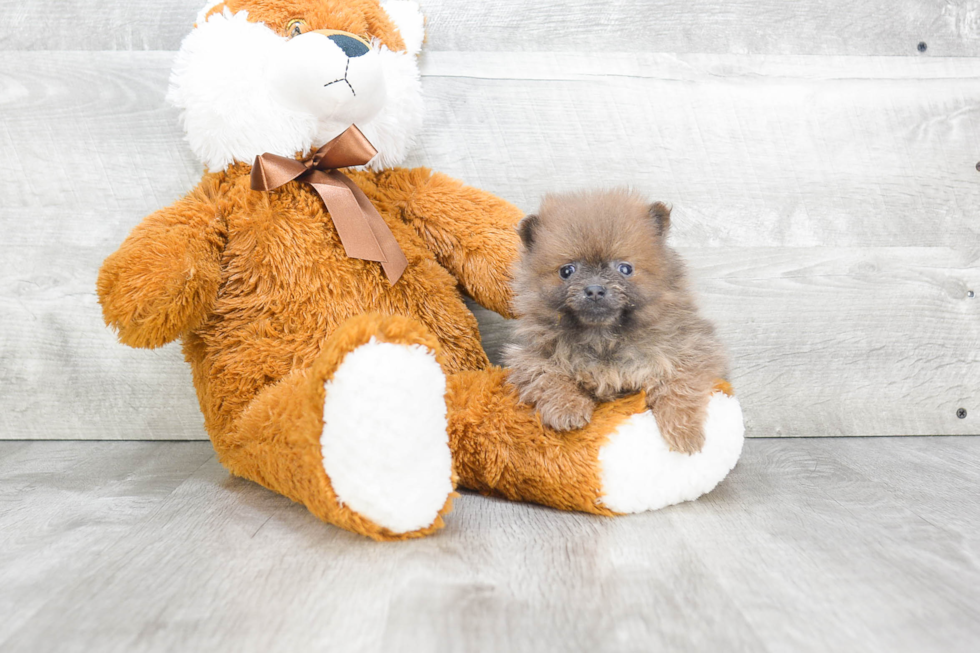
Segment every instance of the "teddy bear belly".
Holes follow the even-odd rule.
[[[209,432],[224,431],[259,391],[297,369],[309,366],[319,354],[326,339],[346,320],[366,313],[414,317],[434,333],[441,345],[440,361],[447,373],[484,368],[489,364],[480,342],[477,322],[462,300],[454,278],[432,259],[414,257],[402,278],[392,288],[375,263],[355,260],[323,261],[288,279],[268,273],[232,274],[220,290],[211,318],[185,338],[185,355],[191,365]],[[244,279],[254,280],[244,285]]]

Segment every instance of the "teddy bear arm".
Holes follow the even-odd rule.
[[[226,240],[225,226],[214,199],[216,189],[207,180],[188,195],[173,204],[146,217],[128,236],[118,250],[105,260],[99,272],[97,288],[106,324],[116,330],[121,341],[133,347],[152,348],[162,346],[203,321],[215,299],[220,281],[220,261]]]
[[[404,208],[405,217],[424,239],[442,265],[454,275],[466,291],[477,303],[506,317],[513,317],[511,282],[511,271],[518,255],[519,238],[515,229],[523,214],[517,207],[490,193],[466,185],[446,175],[421,168],[405,171],[405,182],[413,188]]]

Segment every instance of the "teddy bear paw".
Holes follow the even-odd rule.
[[[446,383],[445,376],[433,353],[422,345],[406,345],[373,340],[349,352],[326,385],[321,442],[323,465],[340,502],[378,525],[400,534],[428,527],[436,520],[452,491],[452,462],[447,433]]]

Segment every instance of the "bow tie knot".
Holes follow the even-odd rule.
[[[291,181],[310,184],[321,197],[330,215],[348,257],[380,262],[391,284],[395,284],[407,267],[408,262],[392,233],[372,203],[354,183],[337,169],[367,164],[378,152],[356,126],[351,127],[314,152],[312,156],[302,161],[267,153],[257,156],[251,172],[251,189],[258,191],[271,191]]]

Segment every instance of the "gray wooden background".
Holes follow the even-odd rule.
[[[429,22],[423,69],[428,122],[409,165],[427,165],[494,192],[531,211],[545,191],[627,183],[675,206],[673,240],[688,259],[705,311],[716,322],[733,358],[733,378],[752,436],[976,434],[980,431],[980,299],[980,251],[980,0],[726,0],[557,0],[476,2],[421,0]],[[103,326],[94,288],[97,267],[144,215],[173,201],[193,186],[201,173],[164,98],[171,59],[203,0],[81,0],[63,5],[35,0],[0,0],[0,439],[195,439],[205,437],[188,372],[176,344],[151,352],[127,349]],[[486,344],[493,355],[505,336],[498,318],[482,314]]]

